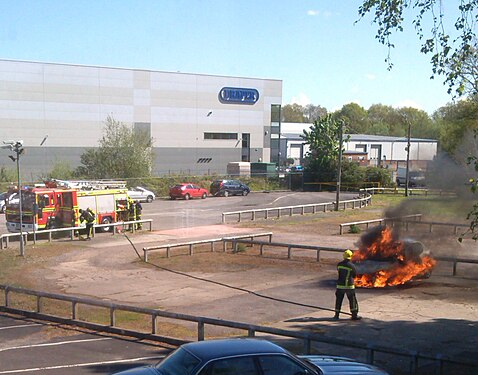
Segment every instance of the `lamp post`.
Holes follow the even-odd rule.
[[[340,191],[341,185],[341,175],[342,159],[343,137],[343,126],[344,124],[343,120],[338,120],[340,121],[339,134],[339,148],[337,174],[336,194],[335,211],[339,210]]]
[[[23,231],[23,220],[22,197],[21,179],[20,170],[20,155],[24,152],[23,144],[23,140],[17,141],[4,141],[3,143],[5,144],[4,148],[8,147],[14,152],[16,156],[9,155],[9,158],[14,162],[16,162],[17,172],[18,193],[19,199],[19,214],[20,236],[20,255],[25,256],[24,244]]]
[[[406,158],[406,173],[405,196],[408,197],[409,195],[409,167],[410,151],[410,147],[411,141],[410,143],[411,135],[411,123],[408,118],[406,114],[402,114],[402,116],[405,120],[408,126],[407,135]]]

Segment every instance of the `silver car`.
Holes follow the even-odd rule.
[[[137,200],[141,202],[146,202],[151,203],[155,198],[155,194],[152,192],[142,187],[137,186],[139,187],[132,188],[127,191],[128,196],[133,200]]]

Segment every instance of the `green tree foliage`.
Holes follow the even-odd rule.
[[[390,170],[385,168],[377,167],[366,167],[365,172],[364,181],[369,182],[380,183],[380,187],[387,187],[392,185],[392,175]]]
[[[327,109],[318,105],[316,106],[312,104],[307,104],[303,111],[306,122],[314,123],[313,122],[318,120],[322,117],[327,115]]]
[[[282,117],[281,120],[282,122],[301,123],[307,122],[305,117],[304,114],[304,108],[300,105],[296,103],[292,103],[294,104],[289,104],[282,106],[281,113]]]
[[[89,149],[81,155],[81,163],[84,164],[76,169],[75,174],[88,178],[102,179],[113,178],[130,178],[147,177],[151,175],[153,159],[153,154],[152,150],[153,140],[146,132],[139,131],[135,131],[130,127],[122,123],[117,121],[113,117],[109,116],[107,117],[103,131],[103,136],[99,141],[99,147],[95,149]]]
[[[75,178],[74,170],[73,170],[68,162],[60,160],[59,160],[54,163],[54,164],[51,170],[45,177],[47,179],[57,179],[66,180]]]
[[[331,115],[327,115],[314,122],[314,123],[308,130],[304,130],[302,137],[309,148],[306,158],[305,168],[307,173],[309,173],[314,180],[324,182],[336,180],[336,164],[339,152],[339,148],[340,120],[334,119]]]
[[[417,35],[422,42],[420,52],[431,55],[432,76],[443,75],[444,81],[448,86],[448,92],[458,96],[463,95],[466,91],[469,67],[465,62],[476,61],[477,53],[477,43],[475,27],[478,20],[478,0],[458,0],[453,4],[457,9],[457,17],[454,23],[454,27],[451,31],[445,27],[446,16],[442,0],[364,0],[358,10],[361,20],[369,13],[373,15],[373,21],[378,27],[376,37],[381,43],[388,47],[389,52],[386,61],[389,67],[392,68],[391,50],[394,46],[392,39],[394,33],[403,32],[405,19],[413,17],[413,22]],[[432,24],[430,30],[425,32],[424,28],[428,23]]]
[[[344,188],[349,188],[355,189],[362,186],[363,182],[365,179],[365,168],[360,166],[357,162],[349,161],[344,159],[342,162],[341,171],[341,183]]]
[[[451,103],[437,110],[433,115],[433,119],[440,131],[439,140],[441,149],[453,156],[454,160],[461,161],[462,166],[464,159],[459,155],[463,154],[463,149],[459,147],[467,138],[469,139],[475,129],[478,129],[478,101],[473,98],[468,98],[470,99],[457,101],[456,103]]]
[[[367,134],[370,127],[368,117],[368,112],[362,107],[355,103],[350,103],[343,106],[340,110],[336,111],[332,114],[334,118],[339,119],[343,119],[347,125],[348,133],[353,134]]]
[[[0,182],[13,182],[17,181],[17,174],[15,168],[7,168],[3,166],[1,166],[0,169]]]

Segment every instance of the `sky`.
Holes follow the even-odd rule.
[[[4,59],[143,69],[151,70],[246,77],[280,79],[283,83],[283,105],[292,103],[320,105],[330,111],[334,111],[353,101],[367,109],[374,104],[390,105],[396,108],[409,106],[424,110],[430,114],[452,100],[441,77],[431,80],[430,56],[420,54],[420,44],[410,21],[405,26],[405,31],[393,38],[396,48],[390,52],[394,67],[389,71],[385,62],[388,50],[375,39],[376,28],[370,15],[356,23],[361,0],[78,0],[0,0],[0,59]],[[446,24],[454,25],[450,1],[445,3]]]

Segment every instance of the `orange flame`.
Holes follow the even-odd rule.
[[[422,257],[406,257],[405,248],[402,242],[393,239],[392,233],[391,229],[385,227],[371,245],[367,247],[363,247],[354,253],[352,260],[358,262],[365,260],[381,260],[389,261],[391,265],[389,268],[378,271],[371,274],[358,275],[355,279],[355,285],[361,287],[382,287],[399,285],[404,284],[413,279],[418,279],[430,273],[430,272],[436,264],[436,260],[427,255]]]

